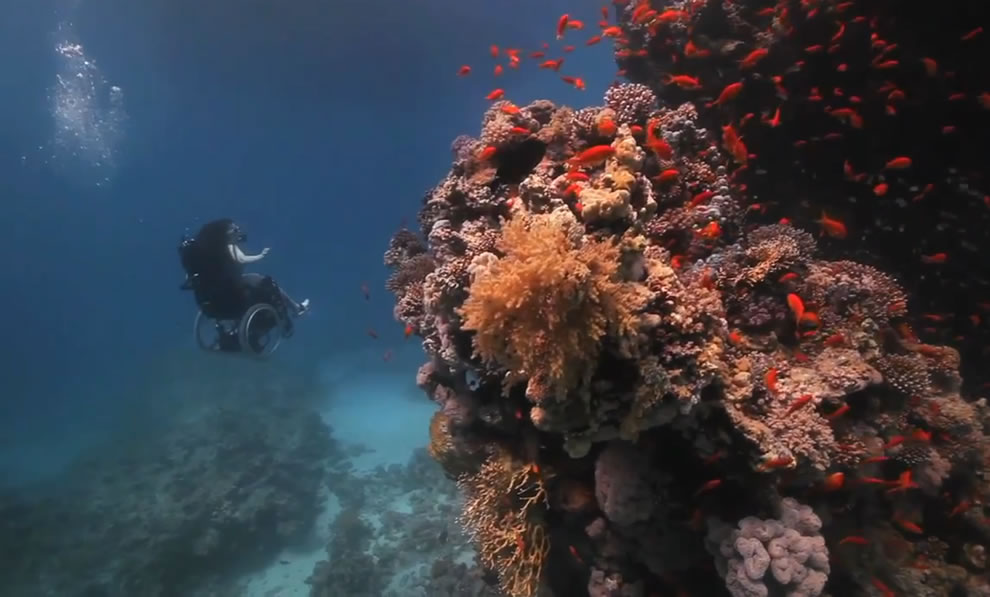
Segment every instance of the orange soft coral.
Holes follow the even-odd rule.
[[[587,241],[577,246],[560,219],[549,214],[516,217],[505,224],[499,249],[506,255],[476,276],[462,309],[463,329],[475,331],[474,344],[476,352],[486,361],[506,368],[505,389],[528,378],[527,395],[536,402],[551,396],[559,398],[590,380],[605,337],[626,338],[634,334],[636,313],[640,300],[635,285],[618,280],[620,249],[610,242]]]

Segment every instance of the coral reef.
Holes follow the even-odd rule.
[[[485,116],[479,141],[459,140],[458,147],[487,147],[487,152],[458,151],[451,172],[425,197],[420,215],[423,241],[402,230],[389,251],[399,320],[415,329],[428,356],[416,382],[441,408],[431,425],[431,454],[458,483],[465,500],[460,521],[478,548],[479,563],[508,595],[650,595],[691,589],[692,594],[777,595],[870,594],[881,586],[911,595],[919,576],[878,557],[857,557],[897,540],[903,562],[924,560],[946,587],[986,585],[985,572],[960,561],[964,539],[974,560],[987,533],[981,498],[990,488],[979,473],[990,449],[983,433],[987,405],[960,394],[959,355],[950,348],[922,343],[909,326],[908,296],[894,277],[863,263],[823,258],[819,239],[788,222],[762,226],[747,225],[743,189],[735,180],[746,159],[734,146],[717,147],[692,103],[663,108],[642,85],[611,88],[604,106],[571,110],[542,100],[512,111],[492,107]],[[748,15],[724,4],[743,29]],[[722,576],[699,573],[714,562]],[[953,549],[933,550],[936,540]]]
[[[262,400],[245,393],[238,396],[236,407],[213,406],[192,422],[178,421],[163,431],[118,440],[110,454],[92,454],[72,467],[68,481],[58,486],[58,494],[40,499],[27,499],[0,510],[5,529],[22,528],[23,533],[1,535],[5,557],[2,592],[8,595],[137,595],[158,596],[203,594],[222,586],[245,566],[262,564],[283,548],[307,539],[323,503],[320,494],[325,467],[336,450],[328,428],[316,414],[293,400],[280,404],[261,389]]]

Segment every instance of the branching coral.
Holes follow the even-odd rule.
[[[458,484],[466,497],[460,522],[477,544],[479,558],[484,565],[498,574],[502,591],[514,597],[532,597],[537,595],[542,581],[543,566],[551,548],[542,516],[547,502],[547,495],[538,467],[534,464],[523,465],[502,454],[495,454],[488,459],[476,474],[462,477]]]
[[[535,402],[553,396],[561,399],[568,391],[589,382],[606,336],[619,339],[635,333],[638,294],[628,284],[617,279],[620,253],[617,246],[608,242],[588,241],[579,247],[573,244],[566,231],[560,228],[550,216],[517,217],[505,224],[499,248],[506,255],[471,282],[468,297],[460,311],[464,319],[462,327],[475,332],[474,345],[477,352],[485,361],[506,368],[505,388],[529,379],[528,394]]]

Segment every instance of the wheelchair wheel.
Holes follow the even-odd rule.
[[[260,358],[265,358],[276,350],[282,339],[282,323],[277,311],[272,305],[265,303],[259,303],[250,307],[241,320],[238,333],[241,347],[244,352]]]

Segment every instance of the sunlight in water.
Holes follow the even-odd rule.
[[[108,82],[92,59],[87,56],[81,43],[77,40],[72,23],[65,21],[60,24],[56,32],[57,68],[50,98],[54,127],[51,161],[54,166],[77,182],[102,186],[112,179],[116,164],[117,151],[123,136],[126,114],[122,89]]]

